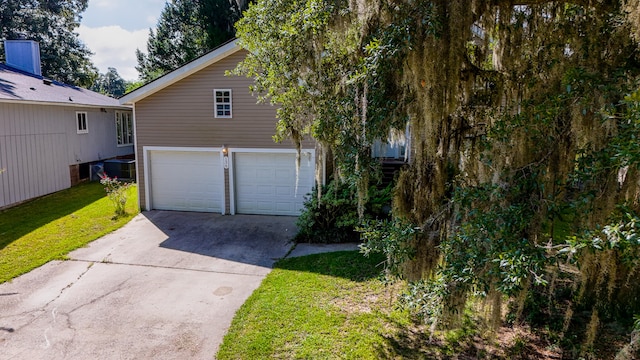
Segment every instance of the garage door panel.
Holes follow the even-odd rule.
[[[305,195],[311,192],[313,185],[314,163],[313,159],[302,161],[297,185],[296,181],[296,155],[292,153],[236,153],[234,157],[236,209],[237,213],[254,214],[298,215],[303,207]]]
[[[275,175],[276,181],[286,181],[291,178],[296,176],[294,171],[280,171],[282,172],[277,172]]]
[[[259,169],[255,169],[256,175],[255,175],[257,180],[261,182],[268,183],[268,182],[273,180],[274,175],[272,170],[270,169],[263,169],[257,168]]]
[[[194,151],[152,151],[150,156],[151,160],[151,204],[153,209],[168,210],[208,212],[222,212],[222,179],[219,153],[214,152]]]
[[[277,186],[275,189],[276,195],[281,196],[288,196],[295,195],[291,193],[292,188],[290,187]]]

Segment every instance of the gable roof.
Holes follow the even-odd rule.
[[[238,44],[237,38],[228,42],[223,44],[198,58],[138,88],[133,91],[126,94],[119,99],[121,104],[131,105],[181,80],[231,55],[242,49]]]
[[[89,107],[112,107],[122,108],[118,100],[96,92],[82,88],[46,79],[41,76],[36,75],[13,68],[4,64],[0,64],[0,102],[21,102],[52,105],[59,105]]]

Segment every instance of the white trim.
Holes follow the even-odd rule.
[[[222,191],[223,199],[221,215],[227,215],[226,210],[226,189],[224,176],[225,170],[230,170],[229,168],[227,169],[224,168],[224,159],[225,155],[223,151],[223,148],[221,148],[220,155],[220,160],[222,176]],[[233,214],[233,211],[231,209],[234,205],[230,204],[230,214]],[[229,156],[228,152],[226,156]],[[230,175],[231,177],[231,173],[229,173]]]
[[[214,118],[232,118],[233,116],[233,96],[232,89],[213,89],[214,107],[213,109],[214,113]],[[218,111],[217,107],[218,105],[216,92],[228,92],[229,94],[229,103],[228,101],[229,109],[229,115],[218,115]],[[228,104],[225,102],[223,102],[219,104]],[[224,97],[224,95],[221,96]]]
[[[260,153],[296,153],[297,149],[288,148],[282,149],[284,148],[228,148],[229,153],[234,152]],[[315,149],[311,148],[305,148],[301,149],[301,153],[310,153],[315,156]]]
[[[148,147],[143,147],[143,166],[144,174],[145,196],[145,209],[148,211],[152,210],[151,206],[150,191],[150,179],[149,162],[150,164],[149,154],[152,150],[146,148]]]
[[[147,211],[152,209],[151,205],[150,190],[150,177],[149,166],[150,162],[149,155],[151,151],[169,151],[192,152],[209,152],[213,153],[218,152],[222,154],[222,147],[183,147],[161,146],[143,146],[143,153],[145,193],[145,207]],[[225,187],[224,180],[224,170],[221,164],[222,188],[222,214],[225,214],[226,202],[224,188]]]
[[[0,103],[11,103],[27,105],[38,105],[55,106],[59,106],[79,108],[83,108],[102,109],[100,108],[110,109],[131,110],[131,105],[98,105],[75,103],[52,102],[42,101],[37,101],[18,99],[14,100],[8,99],[0,99]]]
[[[76,111],[75,114],[75,123],[77,134],[87,134],[89,133],[89,129],[88,124],[89,123],[88,118],[88,113],[85,111]],[[81,114],[85,115],[84,116],[84,129],[80,129],[80,124],[78,121]]]
[[[169,146],[144,146],[143,149],[147,151],[170,151],[193,152],[217,152],[222,151],[222,147],[191,147]]]
[[[230,211],[231,215],[235,215],[235,201],[236,203],[235,194],[235,182],[234,173],[235,153],[262,153],[295,154],[297,153],[297,149],[253,148],[228,148],[228,156],[230,157],[229,166],[229,183]],[[314,168],[314,173],[316,164],[315,159],[316,153],[315,149],[300,149],[302,154],[306,153],[311,155],[310,161],[312,161]],[[315,173],[313,177],[315,183]]]
[[[234,166],[235,162],[234,155],[234,151],[231,149],[227,149],[228,153],[229,161],[228,172],[229,170],[229,190],[230,212],[231,215],[236,215],[235,186],[235,173]]]
[[[140,165],[140,161],[138,161],[138,143],[136,127],[136,114],[135,103],[132,108],[132,115],[134,142],[134,152],[136,160],[135,162],[136,172],[136,183],[139,184],[139,179],[140,169],[139,170]],[[139,195],[139,185],[138,186],[138,207],[140,211],[142,207],[140,202],[141,198]],[[145,172],[147,167],[145,162],[143,169],[144,168]],[[145,173],[145,182],[147,178]],[[149,208],[144,209],[149,211]],[[146,191],[146,185],[145,188]],[[146,202],[146,196],[145,199]],[[144,159],[144,154],[143,157]]]
[[[114,121],[116,132],[116,147],[120,148],[122,147],[126,147],[134,145],[135,140],[134,139],[134,131],[133,114],[131,111],[117,110],[113,113],[115,118]],[[118,120],[123,120],[123,114],[129,114],[129,119],[128,123],[131,125],[131,142],[128,143],[118,144],[118,136],[122,134],[118,134]],[[120,119],[117,118],[120,113]],[[125,132],[128,134],[128,131]],[[127,122],[125,122],[125,126],[126,124]],[[123,130],[124,128],[121,126]],[[123,138],[124,140],[124,135]]]
[[[185,78],[190,75],[235,53],[242,49],[235,40],[217,48],[205,55],[192,61],[173,71],[168,73],[145,85],[125,95],[119,99],[121,105],[126,104],[130,105],[147,97]]]

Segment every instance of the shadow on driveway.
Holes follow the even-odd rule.
[[[69,255],[74,260],[170,268],[199,271],[241,274],[264,275],[269,271],[277,260],[284,257],[294,245],[291,241],[296,232],[295,227],[296,217],[245,215],[224,216],[219,214],[188,212],[160,211],[148,211],[140,214],[122,228],[92,243],[86,248],[76,250]]]
[[[267,267],[271,267],[275,261],[283,257],[292,245],[291,239],[296,235],[296,217],[280,216],[244,215],[225,216],[217,214],[162,211],[151,211],[143,213],[151,223],[166,235],[167,239],[160,243],[159,247],[175,250],[247,264]]]

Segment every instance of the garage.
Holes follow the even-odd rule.
[[[296,189],[296,152],[278,153],[262,153],[236,152],[233,156],[235,201],[235,212],[242,214],[287,215],[298,216],[303,206],[305,196],[312,191],[314,180],[315,159],[312,152],[303,152],[297,185]]]
[[[150,179],[150,196],[152,209],[166,210],[205,212],[222,212],[223,206],[224,180],[219,151],[172,151],[149,151]]]

